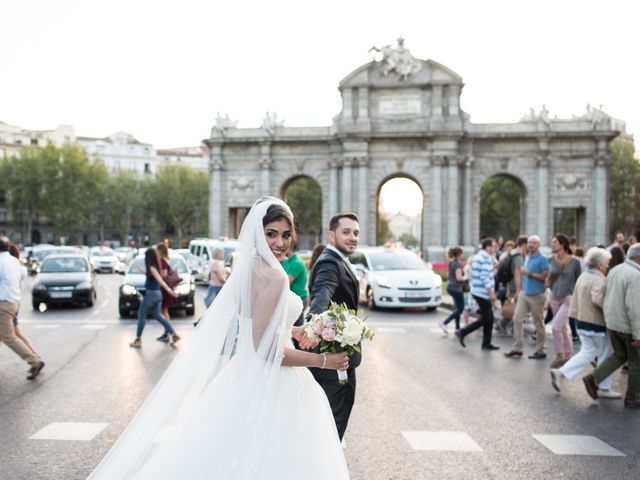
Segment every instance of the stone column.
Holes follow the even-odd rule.
[[[350,211],[352,208],[352,158],[344,157],[342,163],[342,181],[341,194],[340,211]]]
[[[443,242],[442,233],[442,197],[443,193],[442,184],[442,173],[443,157],[431,157],[431,208],[428,214],[431,216],[430,239],[430,244],[436,246],[441,246]]]
[[[473,164],[474,160],[472,156],[466,158],[464,177],[463,202],[462,223],[463,221],[463,241],[464,245],[469,246],[474,244],[472,235],[473,199]]]
[[[260,157],[259,162],[261,170],[261,177],[260,192],[262,196],[266,196],[270,195],[270,172],[273,161],[271,157],[270,146],[270,142],[260,143]]]
[[[222,144],[216,144],[211,146],[210,151],[209,170],[210,174],[209,183],[209,237],[212,238],[223,236],[222,227],[222,217],[224,213],[222,187],[223,189],[223,180],[222,182],[224,163],[222,157]]]
[[[597,154],[595,158],[595,167],[593,176],[594,180],[593,192],[594,212],[593,218],[594,224],[593,228],[594,236],[594,244],[600,244],[605,245],[608,243],[607,236],[607,165],[609,159],[607,154]]]
[[[358,105],[358,114],[357,123],[365,123],[369,122],[368,112],[369,104],[368,87],[362,87],[358,89],[359,98]]]
[[[459,116],[459,108],[458,104],[459,100],[459,90],[460,90],[458,85],[449,85],[449,94],[448,107],[450,116]]]
[[[542,245],[547,245],[550,241],[548,229],[550,219],[549,204],[549,169],[550,161],[546,152],[538,157],[537,168],[537,231],[535,233],[540,237]]]
[[[459,174],[458,157],[453,157],[448,159],[448,171],[447,204],[447,245],[454,246],[460,242],[459,234],[460,214],[460,201]]]
[[[338,174],[338,170],[340,163],[337,159],[334,159],[329,162],[329,181],[328,204],[328,217],[330,218],[338,212],[339,206],[339,195]]]
[[[432,115],[435,117],[439,117],[443,115],[442,107],[443,103],[442,94],[442,90],[443,90],[441,85],[434,85],[433,89],[432,100]]]
[[[343,121],[349,122],[353,122],[353,110],[352,105],[353,107],[352,88],[345,88],[342,93],[343,101],[343,109],[342,113]]]
[[[358,207],[357,212],[360,222],[360,244],[369,245],[369,227],[368,216],[369,210],[368,179],[369,157],[360,157],[357,159],[358,169]]]

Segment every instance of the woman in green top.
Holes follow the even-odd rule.
[[[303,305],[303,309],[300,317],[296,320],[295,325],[301,325],[306,310],[309,304],[309,293],[307,285],[308,276],[306,267],[303,261],[297,254],[297,244],[296,239],[292,240],[287,259],[282,262],[284,269],[288,276],[290,285],[290,290],[301,298]]]

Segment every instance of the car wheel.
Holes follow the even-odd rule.
[[[121,318],[127,318],[129,312],[125,309],[121,307],[119,307],[119,314]]]
[[[195,306],[188,308],[185,309],[186,315],[191,316],[193,316],[195,313]]]
[[[370,310],[377,310],[378,308],[375,302],[374,293],[373,294],[373,289],[369,287],[367,290],[366,296],[367,300],[367,308]]]
[[[90,299],[87,303],[87,307],[93,307],[93,303],[95,302],[98,295],[97,296],[96,292],[93,292],[92,296],[91,294],[91,301]]]
[[[429,306],[431,307],[426,307],[426,311],[428,312],[432,312],[437,310],[437,307],[435,306]]]
[[[40,302],[32,301],[32,306],[34,310],[39,310],[39,308]]]

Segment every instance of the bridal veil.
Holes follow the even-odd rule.
[[[263,197],[255,203],[246,217],[239,236],[240,247],[230,277],[200,322],[188,345],[178,354],[137,414],[89,478],[113,480],[135,478],[175,478],[167,469],[184,472],[183,479],[202,478],[197,472],[187,473],[194,465],[175,465],[170,462],[173,456],[179,464],[179,449],[186,449],[200,460],[224,452],[242,452],[237,458],[221,458],[218,470],[203,478],[242,478],[228,473],[248,456],[259,463],[260,446],[251,443],[257,432],[263,441],[269,438],[270,426],[255,422],[268,417],[271,409],[277,408],[272,390],[277,388],[284,348],[290,341],[290,332],[286,325],[289,297],[289,284],[286,274],[270,250],[264,235],[263,218],[271,205],[279,205],[289,211],[285,203],[273,197]],[[196,432],[218,432],[213,440]],[[203,427],[202,422],[213,423]],[[168,473],[157,476],[158,471]]]

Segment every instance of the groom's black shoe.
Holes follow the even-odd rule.
[[[487,344],[489,345],[482,345],[482,350],[498,350],[499,348],[499,347],[492,344]]]
[[[466,346],[464,342],[464,337],[460,331],[459,330],[455,332],[455,336],[457,337],[460,344],[463,348],[466,348]]]

